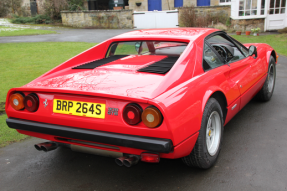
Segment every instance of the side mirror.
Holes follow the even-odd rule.
[[[251,56],[255,55],[255,57],[254,57],[256,60],[257,56],[257,48],[255,46],[251,45],[249,48],[249,56]]]
[[[139,53],[140,48],[141,46],[141,42],[136,42],[135,44],[135,48],[138,53]]]

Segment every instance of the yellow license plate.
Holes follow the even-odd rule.
[[[105,117],[105,111],[106,105],[104,104],[88,102],[84,102],[67,100],[58,99],[54,99],[53,102],[53,112],[56,113],[72,115],[87,117],[97,118],[101,118],[104,119]]]

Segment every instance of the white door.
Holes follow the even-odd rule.
[[[133,16],[134,14],[134,28],[136,29],[140,29],[159,28],[177,28],[178,26],[178,11],[176,10],[173,10],[169,11],[144,11],[140,12],[134,11]]]
[[[287,27],[287,21],[286,6],[286,2],[287,0],[270,0],[269,9],[266,20],[266,30],[274,30],[281,29]]]

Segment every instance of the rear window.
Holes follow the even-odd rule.
[[[107,57],[113,56],[114,55],[159,55],[176,56],[180,56],[185,49],[188,43],[178,42],[154,41],[129,41],[127,42],[116,42],[112,44],[111,45],[107,53]]]

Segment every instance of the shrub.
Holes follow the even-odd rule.
[[[225,23],[227,27],[231,26],[230,18],[227,18],[226,23]]]
[[[197,13],[197,11],[195,7],[193,6],[189,7],[184,7],[181,12],[180,19],[180,24],[181,26],[190,27],[207,27],[211,25],[214,25],[218,23],[226,23],[227,20],[231,21],[230,20],[228,16],[224,14],[218,13],[206,12],[208,13]]]
[[[68,3],[68,10],[73,11],[82,10],[86,9],[84,7],[84,1],[82,0],[69,0]]]
[[[25,23],[32,24],[41,24],[45,23],[46,24],[51,23],[51,18],[45,15],[37,15],[34,17],[22,17],[16,16],[12,19],[11,20],[12,23],[19,24],[27,24]]]
[[[183,8],[183,9],[180,16],[180,20],[182,25],[186,27],[194,27],[196,22],[196,15],[194,6],[192,6],[188,8]]]
[[[59,13],[63,10],[67,10],[68,8],[68,4],[67,0],[49,0],[44,2],[44,6],[45,15],[49,16],[52,20],[60,20],[61,18],[61,13]]]
[[[277,31],[282,34],[283,33],[287,33],[287,27],[284,28]]]

